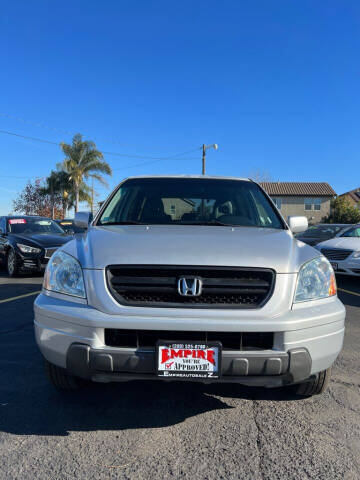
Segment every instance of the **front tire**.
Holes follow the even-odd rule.
[[[16,254],[16,253],[13,248],[10,248],[7,255],[6,260],[6,264],[7,272],[9,277],[16,277],[19,273],[19,267],[18,260]]]
[[[45,359],[45,368],[47,376],[50,381],[55,388],[62,391],[73,391],[79,389],[82,385],[81,379],[74,376],[68,374],[65,369],[52,364]]]
[[[331,367],[321,372],[316,375],[314,379],[311,379],[296,386],[295,393],[301,396],[309,396],[321,394],[325,392],[329,384],[331,376]]]

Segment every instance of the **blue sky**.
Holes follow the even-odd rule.
[[[309,0],[197,0],[167,1],[132,0],[82,1],[15,0],[2,3],[0,15],[1,64],[0,87],[0,129],[56,142],[71,140],[71,133],[79,132],[95,141],[101,150],[139,156],[166,157],[198,147],[203,143],[219,143],[219,150],[208,152],[208,174],[247,176],[256,171],[265,172],[275,180],[292,181],[328,181],[338,193],[360,186],[359,169],[360,137],[359,57],[360,37],[360,4],[357,0],[316,2]],[[31,141],[0,133],[0,214],[8,214],[14,197],[32,176],[45,177],[63,157],[57,145]],[[105,155],[115,174],[109,182],[111,188],[126,176],[140,174],[201,173],[201,156],[199,150],[185,156],[132,167],[152,160]],[[105,198],[109,190],[99,188],[100,198]]]

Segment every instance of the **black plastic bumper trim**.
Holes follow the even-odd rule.
[[[311,370],[311,356],[306,348],[296,348],[287,352],[265,351],[261,352],[227,351],[222,351],[222,377],[216,381],[236,382],[245,384],[276,385],[295,383],[309,378]],[[67,354],[67,371],[71,374],[83,378],[106,382],[115,381],[146,378],[151,379],[156,379],[155,350],[139,350],[131,349],[115,351],[108,349],[92,349],[89,345],[74,343],[69,347]]]

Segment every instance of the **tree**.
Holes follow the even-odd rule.
[[[79,202],[86,202],[88,205],[90,209],[91,207],[92,198],[91,193],[91,189],[85,182],[81,182],[80,186],[79,187]],[[76,197],[75,196],[75,189],[73,185],[66,193],[67,195],[67,208],[75,208]]]
[[[51,211],[54,212],[54,206],[55,198],[60,196],[62,207],[62,218],[65,218],[67,210],[75,206],[74,181],[70,179],[70,175],[61,169],[61,164],[58,166],[60,170],[52,171],[45,181],[46,183],[42,190],[42,194],[49,195],[52,208]],[[83,181],[79,187],[79,201],[86,202],[90,205],[91,201],[91,189]]]
[[[52,209],[54,213],[54,218],[61,218],[61,209],[62,205],[60,196],[55,194],[52,199],[50,195],[45,193],[44,189],[41,185],[41,180],[37,179],[32,183],[29,181],[25,187],[13,201],[13,211],[28,215],[37,215],[49,217],[52,215]]]
[[[329,216],[325,218],[325,221],[329,223],[360,223],[360,211],[358,207],[352,205],[349,200],[343,197],[337,197],[331,201],[331,212]]]
[[[91,141],[84,141],[81,134],[77,134],[73,137],[71,145],[62,142],[60,145],[63,152],[66,156],[62,164],[62,170],[69,175],[69,179],[73,182],[73,191],[75,199],[75,212],[77,212],[79,204],[81,188],[89,178],[93,178],[101,183],[106,185],[106,182],[100,173],[111,175],[112,173],[111,168],[108,163],[103,160],[103,155],[96,147],[95,143]]]
[[[50,175],[46,178],[45,183],[46,181],[45,187],[42,188],[41,191],[43,195],[47,195],[50,197],[51,213],[51,218],[54,218],[55,202],[55,198],[61,197],[61,201],[63,209],[63,217],[65,214],[66,208],[66,204],[65,200],[66,196],[65,194],[69,184],[69,180],[68,176],[65,172],[59,171],[51,171]]]

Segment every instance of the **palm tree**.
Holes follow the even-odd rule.
[[[69,178],[69,174],[62,170],[61,170],[61,164],[56,166],[60,169],[52,172],[50,174],[45,180],[46,184],[41,190],[44,195],[49,195],[51,204],[51,215],[54,219],[54,210],[55,200],[57,197],[61,197],[62,209],[62,217],[65,218],[67,210],[75,206],[74,182]],[[79,187],[79,202],[87,202],[90,206],[92,201],[91,190],[89,186],[82,182]]]
[[[64,195],[69,182],[68,176],[65,172],[61,171],[54,171],[52,170],[49,176],[45,179],[46,185],[40,190],[43,195],[50,195],[51,211],[51,218],[54,219],[55,201],[56,197],[61,197],[63,208],[64,211],[66,208],[66,202],[63,200],[67,197]]]
[[[86,202],[90,208],[92,200],[91,189],[85,182],[81,182],[80,186],[79,187],[79,202]],[[74,208],[75,208],[76,198],[74,186],[71,182],[71,187],[66,193],[66,199],[67,209]]]
[[[62,142],[60,146],[66,157],[62,164],[62,170],[69,175],[69,179],[73,184],[73,189],[75,204],[75,212],[78,212],[79,201],[81,201],[80,194],[81,188],[88,178],[93,178],[106,186],[106,182],[100,173],[112,175],[112,171],[111,168],[107,162],[103,161],[103,155],[96,147],[95,143],[91,141],[84,141],[81,134],[77,134],[73,137],[71,145]]]

